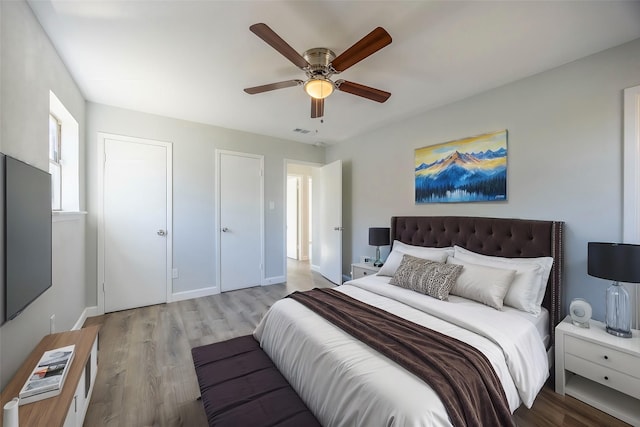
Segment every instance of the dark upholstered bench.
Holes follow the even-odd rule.
[[[278,426],[282,427],[321,426],[317,420],[270,359],[251,334],[226,341],[198,347],[192,349],[192,355],[199,384],[205,412],[210,426],[225,427],[255,427]]]

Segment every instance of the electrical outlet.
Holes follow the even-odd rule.
[[[52,314],[50,318],[50,332],[51,334],[55,333],[55,314]]]
[[[172,271],[172,278],[175,279],[179,278],[179,273],[177,268],[173,268]]]

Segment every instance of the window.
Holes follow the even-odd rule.
[[[79,124],[52,91],[50,93],[49,138],[49,170],[52,181],[52,211],[79,212]]]
[[[61,123],[53,114],[49,114],[49,172],[51,175],[52,197],[52,210],[61,210],[61,192],[62,190],[61,181]]]

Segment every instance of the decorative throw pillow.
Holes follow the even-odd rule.
[[[390,282],[390,284],[413,290],[414,291],[428,295],[441,300],[448,300],[448,295],[463,267],[460,265],[446,264],[424,259],[405,254],[401,263]]]
[[[503,301],[514,279],[516,272],[514,269],[505,269],[479,265],[459,260],[449,256],[446,263],[464,266],[463,269],[450,292],[450,294],[459,296],[473,300],[502,311]]]
[[[424,247],[409,245],[396,240],[393,244],[393,248],[382,267],[377,274],[381,276],[392,276],[394,275],[402,260],[403,254],[408,254],[420,258],[434,261],[444,263],[448,256],[453,256],[453,247],[443,248]]]

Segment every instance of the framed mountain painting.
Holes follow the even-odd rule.
[[[415,150],[415,200],[416,204],[429,203],[507,201],[507,129],[495,132],[480,135],[420,148]]]

